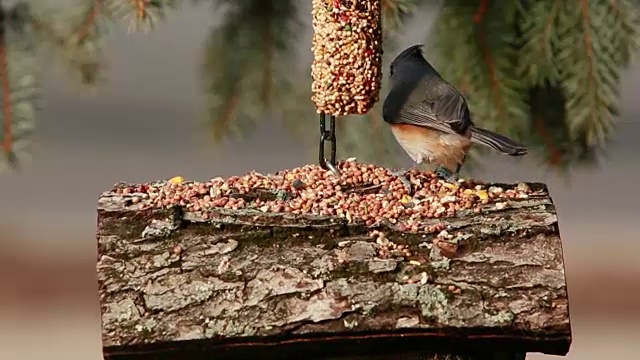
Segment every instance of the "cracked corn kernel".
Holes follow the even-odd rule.
[[[443,182],[442,186],[449,189],[453,190],[458,189],[458,186],[455,184],[450,183],[446,182]]]
[[[181,176],[176,176],[168,180],[169,183],[174,184],[179,184],[183,182],[184,182],[185,179]]]

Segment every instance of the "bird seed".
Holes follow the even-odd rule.
[[[312,0],[313,27],[314,31],[312,50],[315,57],[311,67],[312,77],[312,100],[315,104],[317,112],[337,116],[353,114],[366,114],[379,99],[382,63],[381,0]]]

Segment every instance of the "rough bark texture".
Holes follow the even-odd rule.
[[[98,210],[98,275],[105,358],[220,358],[427,359],[523,359],[526,351],[565,355],[571,342],[568,302],[561,245],[555,209],[544,184],[528,184],[539,193],[499,209],[488,203],[480,214],[470,213],[432,221],[447,225],[453,239],[437,240],[437,233],[405,233],[391,227],[377,227],[389,241],[409,247],[412,256],[379,257],[376,239],[368,235],[373,228],[339,218],[264,213],[251,210],[216,210],[211,221],[177,208],[159,209],[131,203],[129,196],[107,192],[100,195]]]

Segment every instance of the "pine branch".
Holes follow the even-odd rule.
[[[631,26],[621,32],[617,24],[622,18],[617,6],[630,4],[626,2],[619,2],[615,7],[608,2],[581,0],[574,0],[565,5],[559,18],[560,40],[558,44],[557,59],[563,88],[566,98],[567,123],[570,138],[579,143],[588,151],[603,150],[607,144],[614,129],[614,122],[619,110],[619,91],[621,71],[627,66],[632,52],[636,51],[638,27]],[[637,19],[637,6],[628,8],[628,19]]]
[[[76,43],[83,43],[90,35],[93,31],[96,25],[97,20],[101,11],[101,9],[104,0],[95,0],[93,5],[89,8],[87,13],[84,17],[84,21],[80,25],[80,26],[75,32]]]
[[[488,0],[481,0],[478,11],[474,16],[473,21],[479,25],[476,34],[482,50],[483,58],[490,76],[490,86],[496,107],[497,115],[501,125],[501,129],[504,131],[506,124],[504,104],[497,76],[497,70],[493,54],[488,44],[484,18],[486,14]]]
[[[621,28],[620,24],[624,22],[617,7],[621,4],[596,2],[590,3],[577,1],[573,4],[561,5],[555,14],[544,15],[556,17],[551,25],[557,33],[551,36],[551,60],[558,71],[557,83],[541,78],[533,82],[531,102],[533,135],[530,140],[532,146],[538,146],[547,165],[564,172],[577,165],[593,165],[604,153],[605,146],[611,133],[617,112],[620,71],[629,65],[633,42],[637,43],[636,32],[632,27]],[[638,13],[637,5],[626,9],[627,19],[633,19]],[[527,57],[535,58],[537,54],[528,54],[522,51],[521,65],[528,61]],[[599,140],[593,143],[594,133]],[[580,129],[576,124],[582,124]]]
[[[38,79],[39,75],[36,64],[35,48],[30,38],[24,36],[24,32],[20,32],[24,27],[19,14],[22,9],[18,6],[8,10],[0,6],[0,89],[2,93],[2,108],[0,138],[3,156],[0,162],[0,171],[8,167],[15,170],[19,162],[23,161],[29,155],[27,138],[33,130],[35,121],[35,114],[38,109],[39,95]]]
[[[70,8],[54,9],[40,5],[40,11],[29,11],[25,14],[28,18],[34,32],[42,41],[42,45],[47,44],[55,57],[61,59],[72,74],[79,76],[80,83],[87,86],[94,87],[99,84],[103,77],[102,71],[104,67],[101,61],[102,57],[104,37],[108,26],[115,21],[129,18],[129,31],[137,30],[146,32],[154,28],[157,22],[166,16],[167,11],[175,6],[175,0],[94,0],[80,10],[70,15]],[[79,7],[72,7],[73,11]]]
[[[433,59],[439,71],[445,78],[463,91],[467,97],[475,120],[479,125],[518,137],[527,127],[528,110],[524,94],[524,85],[517,75],[517,54],[516,47],[517,39],[514,32],[518,4],[514,2],[497,3],[486,0],[479,0],[472,3],[462,0],[448,1],[442,6],[439,17],[433,30],[435,43],[430,53],[436,54]]]
[[[587,59],[587,68],[588,86],[591,90],[589,94],[592,98],[590,103],[591,107],[589,113],[589,117],[594,124],[598,123],[597,117],[598,115],[597,107],[600,99],[597,99],[597,92],[596,88],[598,87],[597,71],[595,61],[593,47],[593,42],[591,26],[590,7],[588,0],[580,0],[583,22],[585,48],[585,55]]]
[[[52,9],[48,8],[43,8],[39,15],[30,7],[24,7],[21,15],[24,21],[29,21],[33,29],[39,35],[48,41],[62,47],[71,46],[72,43],[82,43],[92,34],[105,0],[96,0],[83,12],[81,16],[82,21],[69,30],[67,34],[61,34],[61,30],[56,27],[55,24],[46,21],[42,18],[46,14],[47,17],[52,18],[63,15],[55,12],[52,14]]]
[[[214,140],[231,139],[243,135],[248,135],[259,121],[276,109],[286,110],[287,99],[292,95],[295,76],[295,54],[291,46],[295,43],[300,27],[297,10],[297,2],[290,0],[285,1],[269,0],[248,0],[240,2],[225,0],[220,0],[216,3],[218,11],[225,11],[224,22],[218,27],[212,29],[207,42],[205,60],[202,70],[210,107],[207,122]]]
[[[10,9],[2,8],[2,33],[0,51],[0,75],[3,105],[1,138],[4,157],[3,165],[16,166],[19,160],[27,156],[30,142],[28,136],[34,128],[36,112],[38,108],[39,93],[37,57],[44,51],[49,50],[66,64],[73,74],[78,74],[82,85],[96,86],[100,78],[102,66],[101,62],[104,34],[107,26],[110,22],[129,15],[133,16],[134,23],[129,29],[151,29],[166,13],[175,4],[174,0],[94,0],[84,7],[51,8],[40,2],[33,3],[20,2]],[[9,29],[12,35],[9,40]]]
[[[612,46],[615,48],[614,55],[616,61],[626,66],[634,62],[640,48],[640,38],[635,35],[640,34],[640,11],[638,8],[640,5],[637,0],[607,0],[613,14],[613,24],[612,33],[617,34],[613,38]]]
[[[7,47],[6,34],[6,21],[4,9],[0,8],[0,72],[2,91],[3,95],[2,99],[3,103],[3,112],[2,135],[3,133],[2,143],[3,151],[7,160],[11,166],[15,166],[15,160],[13,156],[13,136],[12,132],[13,122],[13,117],[11,99],[11,94],[9,80]]]
[[[564,2],[555,0],[523,1],[502,4],[486,0],[478,0],[473,3],[453,0],[444,4],[435,29],[436,39],[435,47],[440,61],[439,71],[466,94],[477,123],[503,132],[520,133],[527,138],[527,143],[534,148],[539,147],[546,158],[546,164],[563,169],[575,163],[592,164],[603,149],[613,129],[612,124],[618,110],[619,84],[620,71],[627,67],[638,47],[638,2],[609,0],[605,2],[578,0]],[[561,101],[552,107],[559,116],[541,115],[538,106],[549,106],[547,100],[529,101],[529,90],[542,89],[553,90],[560,85]],[[545,97],[557,92],[545,91]]]
[[[530,139],[529,145],[534,148],[535,151],[543,161],[542,165],[546,165],[559,170],[566,169],[579,158],[579,151],[576,151],[576,142],[571,140],[569,134],[569,130],[566,124],[566,115],[565,108],[566,100],[559,85],[552,85],[547,83],[542,85],[532,87],[530,91],[529,101],[531,108],[531,116],[533,135]]]
[[[421,7],[432,3],[432,1],[418,0],[381,0],[381,8],[383,16],[382,21],[384,31],[394,32],[417,10]]]
[[[520,46],[518,54],[519,63],[517,72],[518,76],[524,78],[528,84],[536,86],[543,85],[547,83],[556,84],[559,77],[558,70],[555,65],[553,45],[557,42],[557,32],[556,25],[558,14],[561,9],[562,0],[545,0],[533,2],[519,2],[518,14],[521,20],[518,25],[521,32],[520,39]]]
[[[148,32],[154,29],[158,23],[166,18],[169,9],[172,9],[178,6],[179,1],[173,0],[94,0],[97,2],[105,2],[105,6],[108,10],[110,15],[116,19],[129,19],[128,31],[133,32],[135,31]]]
[[[518,75],[524,79],[529,88],[528,104],[531,112],[531,133],[528,143],[532,153],[536,153],[543,162],[542,166],[549,166],[555,169],[564,169],[572,159],[571,154],[571,144],[568,140],[565,122],[565,99],[561,90],[557,85],[559,76],[554,59],[554,46],[557,42],[557,18],[562,5],[560,0],[546,0],[534,2],[519,1],[517,31],[519,39],[518,44]]]

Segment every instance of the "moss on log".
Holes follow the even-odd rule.
[[[433,232],[406,232],[390,223],[371,226],[342,217],[264,212],[257,209],[211,209],[207,215],[178,206],[154,207],[131,199],[137,195],[108,190],[100,195],[98,208],[97,265],[105,358],[183,359],[208,358],[258,359],[262,358],[405,359],[522,359],[527,351],[563,355],[568,351],[571,336],[562,251],[555,208],[544,184],[530,183],[531,194],[526,198],[510,200],[509,207],[491,202],[481,205],[481,211],[462,211],[453,216],[425,220]],[[506,190],[517,185],[499,185]]]

